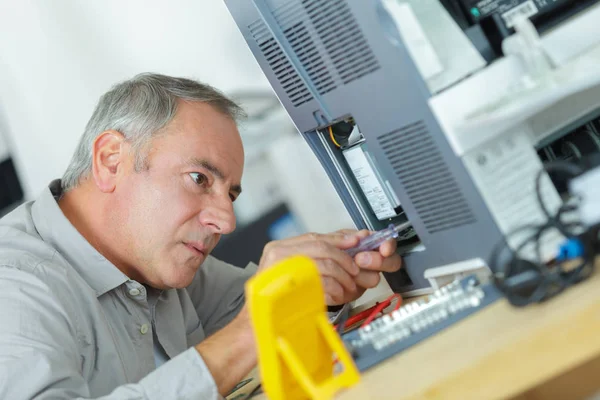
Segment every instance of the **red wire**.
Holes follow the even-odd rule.
[[[386,304],[385,302],[380,304],[377,307],[361,325],[361,327],[364,327],[372,322],[379,313],[388,306],[389,306],[389,303]]]
[[[367,325],[373,321],[376,317],[380,313],[386,308],[390,305],[392,300],[396,295],[394,294],[387,299],[383,302],[377,305],[373,311],[362,324],[361,327],[363,327]]]
[[[348,319],[343,327],[346,329],[354,325],[359,322],[364,321],[361,325],[362,327],[373,321],[375,318],[381,311],[390,306],[391,303],[396,297],[397,301],[394,310],[398,310],[402,304],[402,297],[398,294],[394,294],[382,302],[381,303],[377,303],[373,306],[349,318]],[[335,327],[337,330],[337,325]]]
[[[363,320],[368,317],[371,313],[377,306],[377,305],[381,303],[376,303],[375,305],[354,315],[349,318],[348,319],[345,324],[345,328],[347,328]],[[336,330],[337,329],[337,325],[335,325]]]
[[[403,304],[403,300],[400,294],[396,294],[397,302],[396,307],[395,305],[394,311],[398,310],[402,305]]]
[[[386,308],[390,305],[392,301],[396,298],[397,300],[394,310],[398,310],[402,304],[402,297],[398,294],[394,294],[387,299],[376,307],[373,311],[371,315],[362,323],[361,327],[364,327],[370,323]]]
[[[345,329],[352,326],[356,323],[360,322],[366,317],[365,321],[360,325],[363,327],[369,324],[379,313],[390,305],[394,298],[397,298],[397,302],[394,308],[394,311],[399,309],[401,307],[403,300],[400,294],[394,294],[387,299],[380,303],[377,303],[373,306],[349,318],[346,322],[344,326]],[[336,364],[338,361],[337,357],[333,360],[333,364]],[[337,324],[333,327],[337,330]]]
[[[346,327],[349,327],[357,323],[362,321],[370,315],[377,306],[380,303],[376,303],[375,305],[349,318],[346,323]]]

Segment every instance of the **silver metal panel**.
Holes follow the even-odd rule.
[[[312,42],[322,58],[336,87],[325,91],[316,89],[311,92],[313,99],[295,107],[248,28],[260,18],[256,11],[257,0],[225,0],[254,54],[299,130],[305,137],[327,171],[350,213],[359,227],[367,225],[347,186],[349,171],[339,168],[341,152],[332,158],[328,143],[319,139],[315,128],[351,115],[359,126],[377,163],[381,168],[380,172],[390,183],[426,249],[422,251],[405,255],[405,267],[414,284],[405,286],[401,274],[389,274],[385,277],[396,292],[404,292],[429,286],[423,275],[425,269],[475,258],[487,259],[493,247],[503,238],[461,162],[454,154],[427,103],[430,93],[398,36],[389,41],[391,21],[377,1],[355,0],[294,0],[276,3],[300,10],[307,42]],[[291,63],[301,58],[301,52],[295,53],[287,37],[278,38],[292,54],[287,56]],[[346,21],[354,33],[341,29],[325,31],[337,19]],[[348,82],[341,78],[345,61],[357,75]],[[308,65],[298,65],[297,68],[315,89],[320,83],[311,81]],[[337,58],[336,48],[327,47],[327,40],[343,45],[347,55]],[[356,65],[362,66],[374,63],[372,69],[359,70]],[[358,61],[351,58],[354,53],[363,51]],[[321,13],[310,15],[311,8],[318,8]],[[344,41],[347,35],[354,35],[352,41]],[[277,15],[277,10],[269,8],[270,15]],[[315,119],[315,113],[320,114],[322,120]],[[285,32],[286,24],[278,30]],[[334,2],[337,7],[327,7]],[[275,16],[270,21],[277,24]]]

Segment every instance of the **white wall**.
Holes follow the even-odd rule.
[[[61,176],[100,95],[116,82],[145,71],[192,77],[207,82],[227,92],[239,89],[269,89],[268,84],[238,31],[222,0],[172,0],[168,1],[116,0],[89,1],[71,0],[0,0],[0,123],[9,139],[27,198],[32,198],[53,179]]]

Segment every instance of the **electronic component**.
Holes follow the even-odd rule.
[[[495,14],[499,15],[506,28],[512,28],[519,17],[530,18],[541,27],[552,22],[555,19],[562,19],[564,14],[569,14],[595,2],[595,0],[554,0],[550,1],[546,0],[458,0],[463,9],[467,19],[474,24],[478,23],[482,20]],[[448,0],[443,3],[453,16],[460,14],[452,5],[456,0]]]
[[[343,121],[339,122],[332,126],[329,126],[328,129],[329,137],[336,147],[345,148],[351,146],[363,138],[358,128],[351,119],[347,121]]]
[[[344,335],[343,340],[353,356],[359,370],[363,371],[400,352],[430,337],[440,331],[491,304],[502,297],[501,293],[491,284],[480,284],[476,277],[472,276],[459,281],[454,282],[439,289],[425,299],[406,304],[399,309],[374,321],[367,325]]]
[[[512,28],[517,17],[529,18],[552,6],[547,1],[531,0],[463,0],[461,2],[466,9],[472,22],[475,23],[484,18],[493,14],[500,14],[505,23],[505,27]]]
[[[374,161],[366,149],[366,144],[362,143],[347,149],[343,150],[344,157],[352,173],[370,206],[373,212],[379,220],[385,220],[397,216],[400,212],[398,209],[400,205],[399,201],[387,187],[388,183],[379,174]]]
[[[479,28],[487,40],[496,57],[502,56],[502,41],[514,33],[514,26],[519,18],[530,19],[540,33],[547,31],[576,13],[594,4],[598,0],[465,0],[445,0],[445,5],[448,10],[459,23],[465,19],[476,28]],[[457,12],[456,2],[460,3],[463,13]]]

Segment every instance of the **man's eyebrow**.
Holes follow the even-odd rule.
[[[200,167],[205,169],[214,175],[217,179],[222,180],[224,179],[224,174],[214,165],[208,161],[201,159],[193,158],[189,160],[189,165]],[[240,184],[235,184],[229,189],[232,191],[238,194],[238,195],[242,193],[242,188]]]

